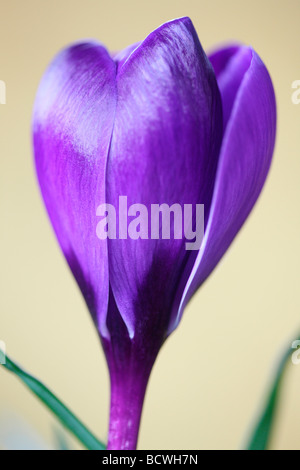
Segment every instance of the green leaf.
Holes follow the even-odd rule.
[[[54,414],[64,426],[66,428],[89,450],[105,450],[105,445],[96,438],[87,428],[47,387],[38,380],[24,371],[23,369],[16,364],[7,356],[5,356],[6,361],[3,365],[7,370],[18,376],[21,380]]]
[[[281,359],[279,364],[264,406],[261,414],[254,428],[251,438],[247,447],[247,450],[268,450],[269,447],[277,411],[281,388],[284,375],[288,366],[291,362],[291,356],[293,351],[290,346]]]

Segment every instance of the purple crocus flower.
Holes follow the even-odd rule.
[[[112,58],[101,43],[90,41],[76,44],[62,51],[53,61],[42,80],[36,99],[33,123],[35,162],[43,198],[61,248],[78,283],[99,333],[109,367],[111,382],[111,407],[108,449],[135,449],[145,391],[151,370],[160,347],[179,322],[186,304],[216,266],[246,219],[259,195],[269,169],[274,146],[276,126],[276,109],[273,87],[266,67],[252,48],[239,45],[220,49],[208,58],[201,46],[190,18],[180,18],[162,25],[141,42],[129,47]],[[103,203],[117,205],[119,195],[127,195],[128,204],[140,203],[148,207],[152,204],[205,204],[204,237],[199,251],[186,251],[184,239],[98,239],[96,235],[96,208]]]

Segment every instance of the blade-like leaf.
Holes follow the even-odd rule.
[[[21,380],[54,414],[64,426],[66,428],[89,450],[105,450],[105,445],[97,439],[61,401],[43,384],[37,379],[25,372],[21,367],[16,364],[6,355],[3,367],[18,376]]]
[[[268,450],[272,434],[274,423],[276,416],[277,407],[280,395],[281,386],[283,381],[283,377],[288,365],[291,360],[291,355],[293,351],[290,345],[288,349],[284,354],[279,364],[264,407],[262,412],[259,417],[252,433],[251,437],[247,446],[247,450]]]

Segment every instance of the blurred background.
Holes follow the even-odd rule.
[[[109,388],[107,369],[97,336],[84,303],[57,244],[41,200],[33,166],[30,129],[32,106],[39,81],[50,60],[65,44],[85,38],[97,38],[113,52],[142,39],[163,22],[182,16],[190,16],[205,49],[210,50],[221,43],[237,40],[253,46],[267,65],[274,83],[278,104],[278,135],[273,166],[258,204],[224,259],[187,308],[181,325],[163,347],[152,374],[146,398],[139,443],[139,449],[238,449],[242,446],[261,404],[273,370],[281,351],[297,338],[300,327],[300,294],[299,290],[300,236],[299,208],[300,196],[300,106],[292,103],[292,82],[300,79],[299,0],[226,0],[154,0],[150,1],[118,0],[0,0],[0,79],[6,82],[6,105],[0,105],[0,263],[0,340],[5,341],[8,354],[49,386],[104,441],[108,424]],[[0,368],[0,446],[7,448],[8,436],[19,442],[22,428],[32,433],[36,448],[53,446],[56,421],[16,378]],[[290,366],[285,382],[272,447],[278,449],[300,449],[300,366]],[[70,437],[73,448],[81,448]]]

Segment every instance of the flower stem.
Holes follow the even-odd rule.
[[[110,418],[108,442],[107,450],[134,450],[136,449],[142,410],[148,378],[149,377],[138,377],[136,378],[129,373],[122,376],[122,380],[117,380],[121,377],[111,377],[111,395]]]

